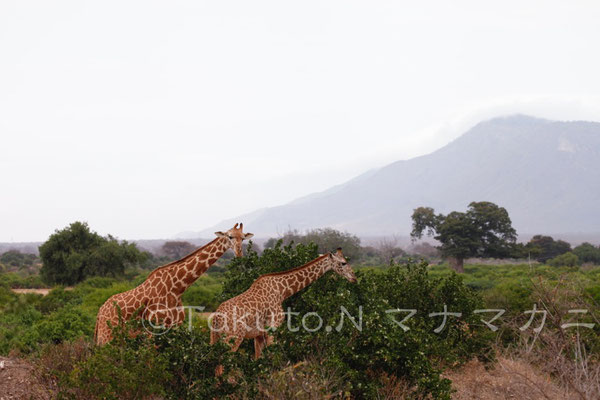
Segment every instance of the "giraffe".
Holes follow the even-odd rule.
[[[225,232],[215,232],[217,238],[181,259],[162,266],[152,271],[143,283],[128,291],[113,295],[100,307],[97,317],[94,338],[97,345],[104,345],[112,339],[112,332],[108,322],[114,327],[119,323],[118,306],[120,309],[122,322],[131,319],[134,313],[141,308],[140,316],[153,322],[158,322],[167,327],[180,324],[184,321],[184,311],[182,307],[181,295],[195,281],[231,247],[238,258],[242,256],[242,241],[251,238],[253,233],[243,233],[243,224],[236,223],[234,227]]]
[[[254,339],[255,359],[259,358],[264,347],[270,344],[273,338],[266,333],[265,327],[277,328],[283,321],[285,317],[282,304],[285,299],[309,285],[331,269],[354,284],[357,280],[353,271],[343,255],[340,247],[334,254],[330,253],[321,256],[302,266],[286,271],[262,275],[253,283],[247,291],[222,303],[213,314],[210,320],[211,336],[211,344],[216,343],[222,335],[229,341],[235,339],[230,351],[237,351],[244,338]],[[217,375],[222,374],[222,368],[217,367]]]

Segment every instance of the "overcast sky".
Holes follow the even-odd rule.
[[[165,238],[182,231],[198,231],[224,219],[267,206],[274,206],[342,182],[358,174],[393,161],[428,153],[446,144],[481,119],[517,112],[554,119],[583,119],[600,121],[600,4],[596,1],[323,1],[51,1],[0,1],[0,241],[39,241],[75,220],[86,220],[94,230],[126,239]]]

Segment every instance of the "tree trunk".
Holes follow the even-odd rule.
[[[460,257],[448,257],[448,261],[451,267],[458,273],[464,273],[464,258]]]

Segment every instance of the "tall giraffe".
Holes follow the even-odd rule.
[[[243,233],[243,224],[237,224],[226,232],[215,232],[217,238],[181,259],[160,267],[151,272],[144,282],[133,289],[111,296],[101,307],[98,312],[94,336],[96,344],[102,345],[110,341],[112,337],[112,332],[108,322],[114,327],[119,323],[118,307],[120,308],[122,322],[130,319],[137,310],[142,308],[140,315],[145,319],[163,324],[167,327],[183,323],[184,317],[184,311],[182,307],[181,295],[195,281],[231,247],[238,258],[242,256],[242,241],[250,238],[254,235],[250,233]]]
[[[270,343],[272,339],[265,331],[266,326],[277,328],[283,321],[285,317],[282,304],[285,299],[309,285],[331,269],[351,282],[356,282],[356,277],[352,269],[348,264],[339,247],[336,253],[328,253],[319,257],[304,265],[287,271],[262,275],[253,283],[247,291],[222,303],[213,314],[211,320],[211,344],[217,342],[221,336],[225,336],[227,341],[234,340],[231,350],[236,352],[244,338],[254,339],[255,353],[255,358],[259,358],[264,347]],[[222,373],[221,367],[216,374]]]

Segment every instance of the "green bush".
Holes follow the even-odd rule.
[[[115,330],[115,340],[105,346],[95,347],[83,346],[83,351],[77,348],[82,346],[79,341],[64,346],[62,351],[50,353],[46,350],[46,356],[41,358],[48,367],[53,356],[59,359],[47,368],[46,372],[55,377],[59,384],[59,397],[78,399],[139,399],[151,396],[165,396],[164,384],[171,379],[165,357],[145,334],[132,338],[131,329],[139,330],[139,323],[128,324],[125,328]]]
[[[165,388],[169,398],[176,399],[197,399],[222,398],[234,394],[244,394],[246,398],[255,398],[257,394],[257,381],[260,376],[265,376],[269,374],[269,359],[262,359],[254,362],[249,355],[243,351],[231,353],[228,346],[221,342],[211,346],[208,328],[189,330],[184,327],[178,327],[163,335],[154,337],[160,352],[166,359],[169,373],[174,377],[165,383]],[[218,366],[223,366],[224,374],[216,379],[215,372]]]
[[[600,248],[596,247],[589,243],[585,242],[578,246],[573,249],[573,253],[578,257],[581,262],[586,263],[592,263],[600,266]]]
[[[379,273],[358,271],[359,283],[353,284],[332,273],[327,274],[284,302],[284,309],[288,307],[301,314],[292,322],[294,327],[299,326],[302,316],[316,311],[323,320],[322,329],[312,333],[301,329],[296,332],[286,329],[286,321],[277,332],[276,343],[265,352],[295,363],[317,354],[324,363],[348,377],[351,394],[358,398],[370,398],[376,395],[380,382],[372,377],[390,374],[406,379],[423,394],[430,394],[437,398],[449,398],[451,389],[449,381],[440,377],[442,366],[464,361],[475,356],[485,357],[489,355],[491,332],[481,328],[480,317],[472,314],[473,309],[483,308],[480,298],[462,282],[462,278],[455,274],[440,278],[429,278],[426,263],[410,263],[406,265],[395,265]],[[225,297],[231,297],[247,289],[260,274],[289,269],[303,264],[318,256],[315,245],[283,246],[279,242],[273,249],[265,249],[261,257],[251,250],[245,258],[235,259],[229,266],[224,285]],[[395,324],[386,310],[399,308],[419,310],[409,323],[410,330],[406,332]],[[450,312],[462,312],[463,318],[449,317],[444,330],[439,334],[432,332],[441,322],[441,318],[429,318],[427,314],[442,311],[445,304]],[[343,328],[338,329],[343,308],[356,319],[362,310],[363,321],[362,330],[355,328],[346,315]],[[241,347],[251,353],[250,340]]]
[[[75,222],[67,227],[52,234],[46,242],[39,247],[40,255],[43,265],[40,271],[43,281],[52,284],[73,285],[91,276],[119,276],[124,274],[127,265],[139,263],[145,261],[147,255],[139,251],[135,244],[124,241],[119,241],[110,235],[103,237],[95,232],[91,231],[87,223]]]
[[[577,256],[572,252],[567,252],[548,260],[548,264],[555,267],[565,266],[570,267],[574,267],[579,265],[579,260]]]
[[[44,314],[47,314],[57,310],[69,304],[80,304],[82,300],[80,296],[77,292],[70,290],[65,290],[61,287],[57,287],[49,292],[46,296],[42,297],[36,305],[37,309]]]
[[[64,341],[72,340],[84,336],[90,336],[93,332],[94,320],[91,316],[84,313],[76,307],[71,307],[67,306],[61,308],[56,311],[49,314],[35,324],[32,331],[31,336],[39,343],[60,343]]]
[[[48,287],[42,281],[39,275],[27,275],[23,276],[22,274],[13,272],[9,272],[5,273],[0,273],[0,286],[10,287],[11,288],[43,288]]]

